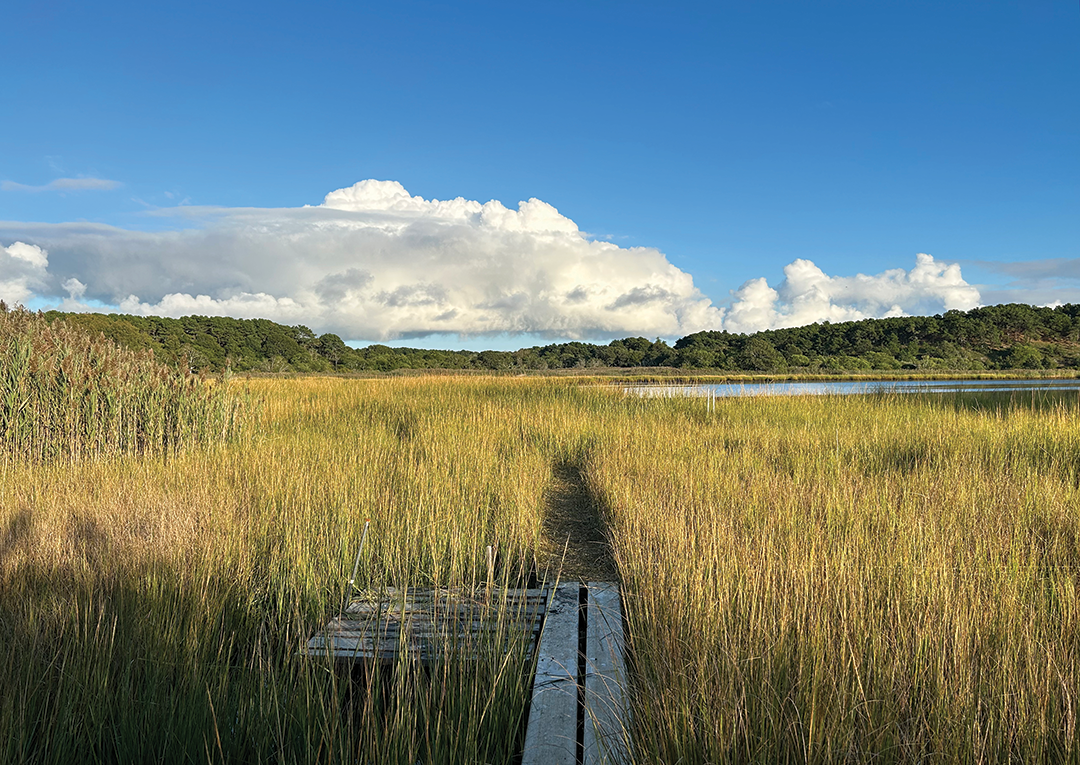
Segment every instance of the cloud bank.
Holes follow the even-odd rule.
[[[657,248],[620,246],[590,238],[571,220],[540,199],[529,199],[512,210],[498,201],[428,200],[410,194],[398,182],[368,180],[329,193],[320,205],[285,209],[181,207],[159,212],[184,227],[166,231],[145,232],[89,223],[44,224],[0,223],[0,243],[11,242],[0,258],[0,298],[13,302],[61,299],[64,309],[106,305],[126,313],[173,316],[194,314],[268,318],[287,324],[300,323],[353,340],[417,338],[433,334],[483,335],[528,333],[545,337],[595,339],[632,335],[673,337],[711,328],[745,332],[777,326],[974,307],[980,294],[963,280],[958,266],[941,264],[921,254],[912,270],[895,269],[875,276],[829,277],[808,260],[796,260],[785,268],[785,280],[774,289],[763,279],[750,280],[734,293],[730,310],[716,305],[695,286],[691,275],[673,266]]]
[[[1023,302],[1032,304],[1053,306],[1068,303],[1080,303],[1080,258],[1047,258],[1013,262],[999,262],[980,260],[966,261],[969,265],[1006,278],[1005,284],[986,289],[983,296],[993,303]]]

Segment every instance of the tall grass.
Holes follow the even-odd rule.
[[[567,381],[464,378],[253,380],[250,391],[264,402],[246,438],[163,452],[120,452],[78,461],[0,459],[0,761],[512,762],[521,744],[529,670],[519,642],[507,635],[482,648],[479,663],[452,652],[432,669],[407,662],[355,674],[298,651],[350,594],[347,584],[365,518],[373,519],[357,583],[364,591],[393,586],[481,586],[487,545],[498,545],[500,583],[517,587],[543,572],[545,554],[565,541],[544,539],[545,493],[559,464],[579,470],[605,520],[622,581],[628,629],[634,752],[640,762],[914,762],[1075,761],[1080,663],[1078,611],[1080,428],[1075,402],[882,397],[721,400],[708,413],[705,400],[641,399]]]
[[[528,695],[522,636],[495,635],[497,646],[476,646],[480,662],[452,653],[434,667],[423,669],[409,662],[359,678],[330,663],[297,655],[304,643],[342,604],[365,517],[373,519],[357,583],[365,591],[394,586],[479,586],[486,575],[485,546],[499,547],[498,581],[517,587],[529,578],[540,525],[540,498],[550,474],[541,423],[544,409],[567,392],[549,386],[417,381],[359,382],[325,380],[251,382],[252,394],[264,400],[256,435],[243,441],[182,450],[169,458],[130,454],[76,463],[5,462],[0,470],[0,761],[54,762],[74,760],[320,762],[508,762],[518,750]]]
[[[190,443],[229,439],[239,434],[247,420],[245,410],[249,405],[242,397],[155,361],[150,353],[129,351],[63,322],[51,323],[24,309],[9,310],[0,303],[0,458],[43,460],[59,458],[74,459],[130,452],[166,453]]]
[[[625,593],[634,667],[635,745],[642,762],[1060,762],[1080,759],[1077,724],[1080,677],[1080,515],[1080,424],[1076,402],[1016,406],[1016,402],[918,397],[809,397],[719,401],[711,415],[699,401],[650,400],[633,416],[610,421],[604,448],[594,451],[590,474],[608,514]]]

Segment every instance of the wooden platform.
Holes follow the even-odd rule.
[[[469,590],[457,588],[403,590],[388,588],[380,592],[352,600],[342,615],[333,619],[307,643],[304,653],[310,656],[330,656],[339,661],[377,661],[389,663],[402,656],[430,664],[451,652],[473,659],[486,649],[524,642],[527,659],[531,657],[539,635],[549,593],[548,589],[515,589]]]

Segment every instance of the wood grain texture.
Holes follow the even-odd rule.
[[[403,657],[429,663],[448,657],[475,659],[494,651],[512,651],[515,647],[524,647],[524,659],[531,659],[546,607],[547,591],[542,589],[518,590],[475,590],[456,588],[401,590],[390,588],[353,600],[341,615],[330,620],[326,627],[309,640],[303,651],[308,656],[330,656],[339,661],[390,661]]]
[[[575,581],[558,586],[548,607],[538,650],[536,671],[522,761],[522,765],[576,765],[578,691],[577,677],[579,624],[578,619],[580,585]]]
[[[590,583],[588,587],[586,659],[585,666],[584,765],[596,765],[629,762],[628,732],[628,716],[626,702],[626,671],[623,656],[624,639],[620,592],[617,583]]]

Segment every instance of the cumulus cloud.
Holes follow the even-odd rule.
[[[635,334],[672,336],[721,325],[722,311],[696,288],[692,278],[654,248],[625,248],[587,238],[574,222],[543,201],[531,198],[511,210],[498,201],[428,200],[409,194],[398,182],[369,180],[329,193],[321,205],[291,209],[177,208],[169,213],[186,219],[186,229],[142,233],[98,224],[0,224],[0,233],[49,248],[53,291],[58,294],[64,280],[77,279],[86,297],[135,314],[183,315],[191,313],[269,318],[288,323],[300,322],[353,339],[387,339],[434,334],[532,333],[554,337],[596,337]]]
[[[89,177],[81,177],[77,178],[58,178],[46,184],[38,186],[23,184],[8,180],[0,182],[0,190],[11,191],[40,192],[45,191],[72,191],[95,190],[111,190],[122,186],[120,182],[112,180]]]
[[[13,303],[31,295],[58,300],[66,308],[110,305],[126,313],[173,316],[196,314],[270,319],[289,324],[301,323],[354,340],[417,338],[433,334],[485,335],[526,333],[554,338],[606,338],[631,335],[674,337],[710,328],[747,332],[771,327],[975,306],[980,294],[962,279],[958,266],[942,264],[920,254],[913,270],[890,270],[876,276],[828,276],[808,260],[796,260],[785,269],[785,280],[774,289],[763,278],[748,282],[735,292],[730,310],[717,306],[695,286],[691,275],[674,266],[656,248],[628,247],[591,239],[552,205],[533,198],[510,209],[498,201],[428,200],[411,194],[397,182],[368,180],[328,193],[320,205],[284,209],[180,207],[154,213],[172,216],[173,230],[146,232],[89,223],[42,224],[0,223],[0,242],[13,241],[22,255],[16,272],[13,254],[0,263],[0,296]],[[40,254],[31,266],[25,246]]]
[[[38,290],[45,288],[48,280],[48,261],[47,252],[40,247],[20,242],[15,242],[6,247],[0,246],[0,299],[12,304],[24,303]]]
[[[951,309],[968,310],[981,304],[979,291],[963,279],[959,265],[939,263],[929,254],[917,254],[915,267],[910,270],[893,269],[871,276],[860,274],[851,277],[829,276],[809,260],[797,259],[784,268],[785,278],[775,290],[762,278],[748,281],[733,294],[734,300],[725,321],[725,329],[736,332],[752,332],[764,329],[804,325],[825,320],[833,322],[910,314],[932,314]]]

